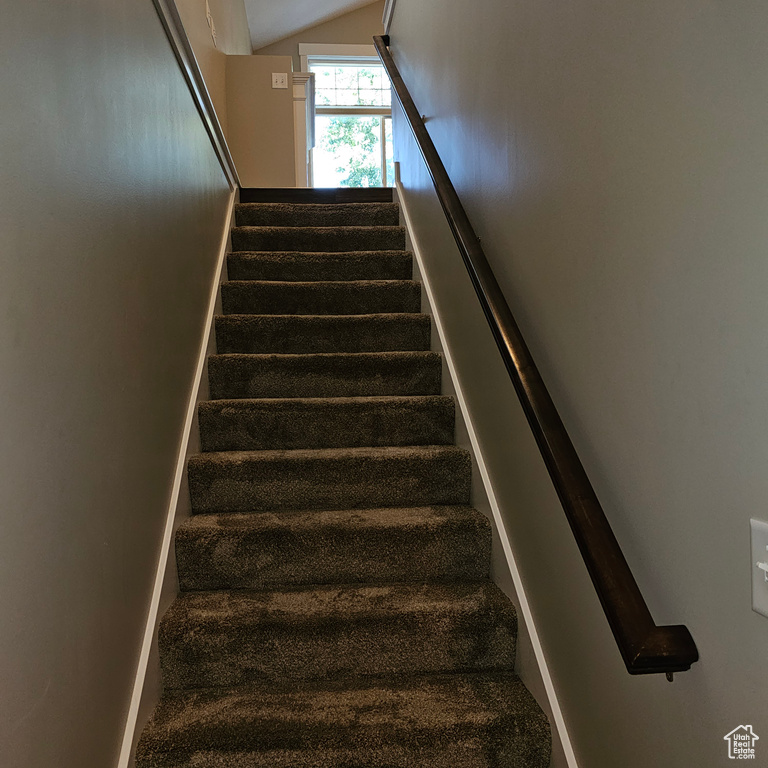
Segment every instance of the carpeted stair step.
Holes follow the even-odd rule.
[[[249,314],[352,315],[382,313],[420,313],[421,307],[420,284],[414,281],[340,281],[318,282],[232,281],[221,284],[221,295],[224,314]]]
[[[300,203],[241,203],[236,206],[236,226],[263,226],[280,227],[301,226],[305,227],[356,226],[397,226],[399,222],[399,206],[395,203],[304,204]]]
[[[328,680],[373,675],[390,675],[514,669],[516,617],[513,605],[491,580],[484,582],[445,584],[338,585],[264,591],[238,590],[182,593],[165,614],[159,628],[159,649],[165,689],[239,685],[266,680]]]
[[[430,346],[430,317],[423,314],[386,313],[365,315],[267,315],[239,314],[220,316],[215,320],[217,349],[219,353],[242,353],[261,354],[268,353],[293,354],[347,352],[411,351],[427,351]]]
[[[198,411],[202,449],[206,452],[314,448],[359,447],[425,445],[444,445],[454,443],[454,403],[452,398],[444,396],[413,396],[409,397],[347,398],[275,398],[207,401],[200,404]]]
[[[453,446],[419,446],[410,447],[355,448],[207,453],[191,457],[188,464],[188,477],[192,507],[194,513],[266,511],[312,509],[343,509],[406,506],[452,505],[469,503],[471,464],[468,452]]]
[[[412,253],[400,250],[341,252],[336,253],[279,251],[230,253],[227,258],[228,278],[232,280],[325,281],[342,280],[410,280],[413,274]]]
[[[421,395],[440,394],[441,358],[434,352],[411,352],[399,352],[262,355],[228,354],[211,356],[208,361],[209,384],[212,399],[287,397],[335,397]]]
[[[403,250],[405,246],[405,228],[394,226],[360,227],[355,225],[345,227],[235,227],[232,231],[233,251],[317,251],[334,252],[362,250]]]
[[[453,445],[453,399],[441,395],[442,357],[430,351],[431,323],[421,311],[420,289],[391,190],[243,189],[240,194],[216,332],[218,353],[207,359],[211,400],[198,406],[202,452],[188,459],[187,474],[192,513],[176,530],[175,553],[181,593],[159,623],[163,695],[136,748],[136,768],[548,768],[552,739],[546,718],[515,675],[516,614],[511,604],[490,578],[492,530],[489,519],[470,506],[471,454]]]
[[[144,733],[137,749],[137,768],[377,768],[547,768],[550,763],[550,730],[546,717],[518,678],[512,673],[486,673],[339,682],[255,685],[236,689],[212,689],[181,692],[164,697]]]
[[[175,548],[180,584],[183,590],[257,589],[308,584],[326,584],[464,581],[480,580],[489,577],[491,529],[486,517],[469,506],[439,506],[433,507],[219,514],[196,515],[186,520],[176,532]]]

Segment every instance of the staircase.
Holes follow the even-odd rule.
[[[491,529],[485,517],[470,507],[470,455],[453,445],[454,404],[441,393],[441,358],[430,350],[430,320],[424,313],[396,203],[357,201],[349,189],[342,204],[328,203],[328,193],[280,190],[280,202],[240,203],[222,296],[224,315],[215,319],[218,354],[209,358],[210,399],[199,408],[202,453],[189,461],[188,476],[194,515],[177,530],[176,553],[181,593],[162,620],[159,635],[164,694],[137,747],[136,768],[544,768],[549,765],[550,735],[546,718],[513,672],[517,618],[513,607],[489,578]]]

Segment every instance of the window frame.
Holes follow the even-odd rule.
[[[302,71],[311,72],[311,67],[318,65],[354,66],[364,66],[372,64],[384,69],[375,51],[374,46],[307,44],[300,44],[299,49]],[[394,179],[388,179],[386,145],[386,119],[392,120],[392,105],[379,107],[363,106],[319,106],[315,102],[315,115],[334,116],[380,116],[380,131],[382,187],[386,188],[394,184]],[[314,187],[314,146],[309,153],[310,186]]]

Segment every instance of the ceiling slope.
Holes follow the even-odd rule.
[[[377,1],[375,0],[280,0],[245,0],[245,4],[252,44],[254,51],[303,30]]]

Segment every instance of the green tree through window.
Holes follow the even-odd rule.
[[[381,186],[383,182],[380,155],[381,130],[379,117],[342,117],[331,120],[327,130],[322,137],[323,148],[345,162],[336,167],[338,173],[347,175],[342,182],[343,186],[356,187]]]

